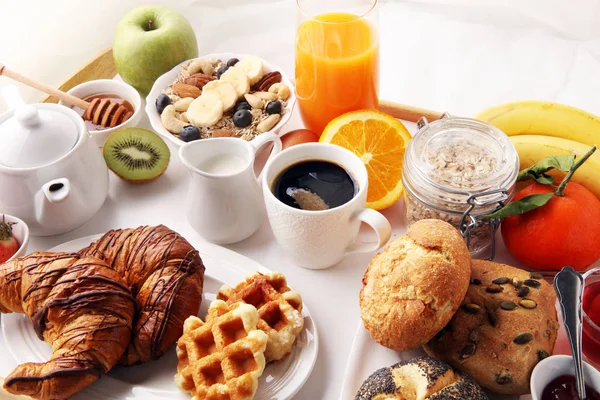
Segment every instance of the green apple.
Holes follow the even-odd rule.
[[[132,10],[123,17],[118,26],[114,37],[113,52],[116,68],[123,80],[137,89],[145,96],[150,91],[155,80],[181,62],[198,56],[198,47],[195,34],[188,20],[177,12],[166,7],[152,5],[139,7]]]

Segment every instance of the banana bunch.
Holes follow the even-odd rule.
[[[520,168],[525,169],[548,156],[573,154],[579,157],[586,153],[594,144],[600,147],[600,117],[575,108],[560,104],[540,101],[520,101],[492,107],[475,116],[475,118],[493,124],[510,137],[520,157]],[[600,155],[597,151],[578,169],[572,180],[581,184],[591,191],[600,199]],[[553,172],[549,174],[558,178],[565,175],[559,172]]]

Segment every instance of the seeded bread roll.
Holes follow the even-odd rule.
[[[368,378],[363,384],[356,395],[355,400],[458,400],[487,400],[488,398],[479,386],[469,377],[465,373],[456,372],[448,365],[439,360],[429,357],[419,357],[398,363],[390,367],[379,369]]]
[[[540,360],[552,354],[559,326],[555,307],[556,297],[553,287],[539,276],[507,265],[473,259],[471,283],[462,306],[445,329],[441,332],[424,347],[427,353],[448,363],[455,368],[463,371],[472,377],[482,386],[500,394],[519,395],[529,393],[529,382],[532,370]]]
[[[422,220],[413,224],[405,235],[393,241],[384,251],[373,258],[363,277],[363,287],[360,293],[361,316],[365,327],[373,339],[384,346],[399,351],[403,351],[422,346],[448,323],[460,305],[468,288],[471,269],[471,257],[462,237],[456,229],[449,224],[440,220]]]

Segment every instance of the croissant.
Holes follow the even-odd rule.
[[[198,314],[202,298],[203,282],[205,268],[198,252],[179,234],[164,226],[154,227],[145,226],[134,229],[113,230],[108,232],[97,241],[78,253],[103,260],[122,276],[136,300],[136,306],[131,343],[119,363],[123,365],[131,365],[157,359],[182,336],[184,320],[189,316]]]
[[[115,366],[129,345],[135,308],[135,300],[121,275],[100,260],[67,253],[36,253],[0,265],[0,313],[25,313],[31,321],[38,336],[52,346],[53,352],[50,360],[44,363],[27,363],[17,366],[6,379],[3,387],[11,393],[25,395],[39,399],[66,399],[80,391]]]

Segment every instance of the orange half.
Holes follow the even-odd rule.
[[[369,184],[367,198],[367,207],[377,210],[381,210],[394,204],[403,194],[402,176],[403,158],[406,147],[412,138],[405,126],[398,120],[384,113],[373,110],[361,110],[347,113],[331,121],[324,130],[320,138],[320,142],[335,144],[350,150],[360,157],[368,170]]]

